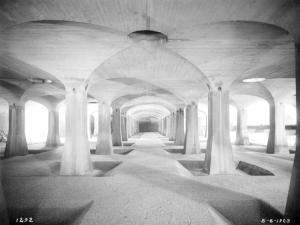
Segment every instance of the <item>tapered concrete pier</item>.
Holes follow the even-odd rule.
[[[175,145],[184,145],[184,138],[185,140],[184,133],[184,108],[182,107],[178,109],[177,108],[176,115],[176,126],[175,141]]]
[[[75,87],[67,87],[66,98],[66,127],[65,146],[62,158],[61,164],[61,168],[60,175],[82,175],[90,173],[92,170],[92,164],[90,156],[90,149],[88,140],[87,129],[87,94],[86,90],[84,86],[79,86]]]
[[[236,137],[235,144],[238,145],[248,145],[249,143],[249,139],[247,127],[247,113],[245,109],[246,108],[241,107],[237,107],[237,124]]]
[[[127,119],[125,114],[121,116],[121,127],[122,137],[122,141],[128,141],[127,126]]]
[[[109,155],[113,154],[112,138],[111,131],[111,122],[110,105],[105,102],[99,102],[98,117],[98,132],[96,150],[96,154],[101,155]]]
[[[184,150],[185,154],[197,154],[201,153],[200,146],[198,131],[198,107],[196,103],[192,102],[191,104],[186,107],[186,132],[184,146]]]
[[[112,127],[112,140],[113,146],[122,146],[122,139],[121,122],[121,113],[120,108],[113,108],[113,112]]]
[[[209,120],[208,125],[209,126],[208,131],[207,150],[206,150],[204,170],[210,174],[230,174],[235,172],[231,142],[230,143],[229,116],[229,94],[228,90],[224,91],[220,88],[218,90],[210,91],[208,100],[209,104],[208,109]]]
[[[5,157],[20,156],[28,154],[28,150],[27,143],[25,135],[25,114],[24,103],[19,104],[15,103],[13,103],[9,105],[9,129],[6,146],[4,155]]]

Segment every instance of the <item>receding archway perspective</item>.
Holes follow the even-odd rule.
[[[231,0],[170,0],[166,1],[150,0],[61,0],[57,1],[47,0],[0,0],[0,223],[4,225],[12,224],[67,225],[75,224],[90,225],[142,224],[155,225],[211,225],[300,224],[300,178],[299,121],[300,25],[300,2],[293,0],[255,0],[251,1]]]

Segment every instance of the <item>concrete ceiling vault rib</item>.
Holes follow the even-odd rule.
[[[197,99],[208,92],[207,80],[204,74],[197,68],[190,63],[185,59],[177,54],[172,52],[161,45],[160,44],[144,42],[140,42],[138,43],[134,43],[129,47],[116,54],[100,65],[92,74],[90,80],[104,79],[132,86],[143,87],[146,91],[161,94],[171,94],[185,102],[189,101],[191,99]],[[153,86],[157,87],[155,90]]]
[[[260,83],[241,83],[235,82],[231,87],[232,91],[230,92],[231,96],[235,102],[241,105],[244,104],[252,103],[256,100],[252,97],[246,97],[243,95],[255,96],[263,99],[267,101],[272,104],[275,101],[279,101],[284,102],[291,105],[295,105],[295,95],[296,91],[295,82],[295,78],[276,78],[272,79],[268,79]]]
[[[138,121],[143,120],[141,119],[154,118],[157,120],[159,120],[163,118],[164,116],[162,114],[150,111],[145,112],[143,111],[139,112],[137,112],[131,115],[131,117]]]
[[[24,82],[28,82],[29,79],[33,78],[37,78],[47,80],[51,80],[51,85],[58,88],[62,90],[64,90],[64,85],[55,77],[51,74],[37,67],[27,63],[14,57],[8,52],[3,52],[5,48],[3,48],[1,52],[0,58],[0,76],[1,80],[5,80],[8,82],[14,83],[18,83],[20,84]],[[5,47],[7,48],[8,46]]]
[[[103,27],[80,23],[63,21],[36,21],[20,24],[6,29],[2,38],[2,43],[4,47],[4,53],[13,57],[24,63],[40,69],[50,74],[63,83],[67,80],[71,79],[76,80],[86,80],[92,71],[102,62],[121,49],[126,47],[127,39],[125,35],[107,28]]]
[[[230,98],[230,104],[237,108],[244,108],[249,106],[258,102],[261,102],[262,100],[268,102],[265,98],[260,97],[253,95],[241,94],[237,94],[239,95],[231,95]]]
[[[104,79],[94,76],[94,78],[89,81],[89,86],[88,91],[90,95],[97,99],[110,103],[116,107],[120,108],[124,103],[133,99],[138,98],[143,96],[147,96],[151,98],[159,97],[177,104],[182,102],[181,100],[166,89],[157,86],[150,83],[145,80],[134,78],[121,78]]]
[[[271,93],[263,84],[259,83],[239,83],[235,82],[231,87],[230,95],[250,95],[255,96],[261,98],[265,100],[270,104],[274,104],[274,98]]]
[[[163,98],[156,96],[140,96],[142,97],[138,97],[126,102],[121,106],[122,110],[127,111],[129,108],[143,104],[154,104],[161,105],[166,108],[171,112],[176,110],[176,105],[172,104],[171,102],[166,100]]]
[[[141,105],[137,105],[129,107],[124,108],[123,113],[124,111],[124,114],[132,116],[136,114],[137,112],[140,113],[147,113],[145,114],[151,113],[149,114],[153,113],[161,115],[161,117],[164,117],[170,114],[170,111],[167,109],[166,111],[163,105],[155,104],[139,104]]]
[[[204,72],[211,83],[230,86],[230,84],[236,80],[241,80],[245,78],[254,77],[258,75],[266,78],[283,77],[294,77],[295,73],[293,69],[295,64],[294,53],[294,38],[285,30],[276,26],[259,22],[241,21],[224,21],[216,23],[199,24],[181,29],[172,31],[169,35],[171,41],[167,42],[167,47],[183,56]]]
[[[132,117],[137,120],[139,120],[139,118],[152,117],[154,117],[158,119],[161,119],[170,114],[170,112],[168,109],[161,105],[153,104],[140,104],[142,105],[133,106],[127,109],[126,114],[127,115]]]
[[[50,110],[51,109],[56,109],[59,104],[64,100],[63,96],[57,96],[48,95],[44,96],[36,96],[32,97],[29,99],[28,100],[34,101],[39,103],[46,107],[46,108]]]

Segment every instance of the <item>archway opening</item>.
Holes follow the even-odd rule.
[[[47,139],[48,129],[48,110],[46,107],[39,103],[32,101],[28,101],[25,105],[25,131],[26,139],[28,144],[45,143],[46,139]]]

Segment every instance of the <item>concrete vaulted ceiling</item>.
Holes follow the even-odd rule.
[[[144,42],[134,43],[134,44],[110,58],[100,65],[92,74],[93,77],[100,78],[127,85],[129,89],[139,87],[144,89],[148,93],[152,93],[162,95],[173,95],[183,102],[188,102],[194,100],[196,100],[208,91],[206,78],[204,74],[197,68],[182,57],[170,51],[160,44]]]
[[[183,1],[179,0],[167,1],[162,2],[158,0],[131,0],[127,1],[117,0],[105,1],[107,0],[90,0],[83,2],[80,0],[57,0],[53,1],[35,0],[29,0],[25,2],[22,0],[9,1],[11,0],[1,0],[0,22],[2,30],[3,29],[13,25],[31,21],[42,20],[59,20],[74,21],[110,27],[116,30],[128,33],[137,30],[143,30],[147,29],[156,30],[168,34],[171,30],[184,28],[200,24],[205,24],[222,21],[235,21],[239,20],[250,21],[254,21],[271,24],[281,27],[292,33],[294,37],[300,37],[300,32],[297,28],[299,24],[300,10],[299,2],[291,0],[279,0],[274,2],[273,0],[257,0],[251,1],[229,0],[208,0],[204,1],[192,0]]]
[[[161,105],[153,104],[143,104],[135,106],[134,106],[128,109],[126,112],[127,115],[137,120],[151,118],[155,118],[158,120],[163,118],[169,115],[170,113],[170,111],[168,109]]]
[[[231,95],[231,105],[232,105],[238,108],[245,108],[253,104],[261,101],[265,101],[267,102],[264,98],[258,97],[254,95],[248,95],[241,94],[237,95]]]
[[[176,105],[172,104],[171,102],[159,97],[153,96],[141,96],[143,97],[138,97],[126,102],[121,106],[122,110],[126,111],[130,108],[139,105],[144,104],[153,104],[160,105],[168,109],[170,113],[176,110]]]
[[[142,0],[119,1],[89,0],[84,3],[78,0],[45,1],[41,0],[15,1],[1,0],[0,5],[1,71],[0,78],[4,78],[2,83],[20,87],[30,97],[55,95],[62,96],[65,86],[77,81],[89,83],[89,96],[120,106],[130,107],[141,104],[137,99],[145,97],[149,103],[157,103],[158,98],[170,102],[170,106],[159,104],[169,109],[176,105],[187,104],[191,101],[196,101],[207,95],[208,87],[221,86],[230,88],[238,94],[243,79],[260,76],[269,79],[261,85],[268,90],[262,94],[264,98],[269,98],[265,93],[270,92],[272,97],[276,95],[271,89],[276,85],[289,86],[295,75],[294,42],[300,40],[300,3],[296,1],[279,0],[275,2],[270,0],[242,1],[238,0],[174,1]],[[138,30],[154,30],[166,35],[168,39],[166,43],[132,40],[127,35]],[[33,88],[26,79],[35,77],[52,80],[54,83]],[[281,95],[291,96],[282,88]]]

